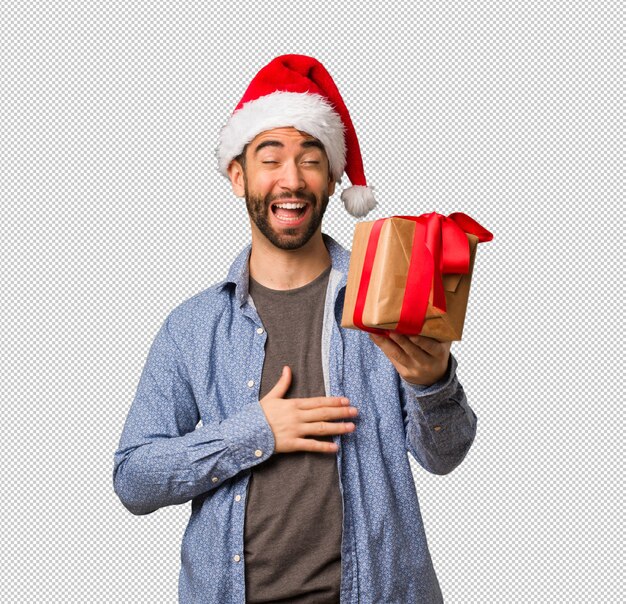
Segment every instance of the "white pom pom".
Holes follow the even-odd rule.
[[[349,214],[355,217],[361,217],[365,216],[375,207],[377,203],[373,193],[373,187],[355,185],[342,191],[341,198]]]

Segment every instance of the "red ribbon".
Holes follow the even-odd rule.
[[[393,331],[408,335],[415,335],[421,332],[425,318],[431,289],[433,290],[433,305],[442,311],[446,311],[445,291],[443,287],[442,273],[464,274],[469,272],[469,243],[465,233],[472,233],[478,237],[479,242],[485,242],[494,239],[492,234],[466,214],[458,212],[445,216],[434,212],[415,216],[391,216],[414,221],[415,227],[407,279],[398,325]],[[353,316],[354,325],[362,330],[389,338],[390,330],[375,328],[363,325],[362,318],[380,233],[386,217],[374,222],[370,233]]]

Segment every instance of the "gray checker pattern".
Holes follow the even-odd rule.
[[[142,518],[128,514],[112,491],[112,458],[150,345],[163,319],[174,306],[224,277],[228,266],[250,236],[245,206],[218,173],[215,152],[218,133],[256,72],[276,55],[292,52],[316,56],[328,68],[346,101],[359,136],[367,180],[375,189],[380,204],[365,220],[401,214],[466,212],[495,234],[492,242],[479,244],[463,340],[453,344],[459,378],[478,417],[477,439],[463,463],[448,476],[433,476],[411,462],[435,568],[447,603],[623,603],[623,562],[623,404],[624,8],[623,2],[501,2],[359,3],[301,2],[170,3],[68,2],[4,3],[0,11],[0,133],[1,264],[2,288],[1,557],[0,602],[175,603],[182,538],[191,505],[163,509]],[[355,223],[340,202],[343,179],[330,203],[322,229],[350,248]]]

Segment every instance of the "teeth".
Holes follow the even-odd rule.
[[[305,207],[307,205],[304,203],[279,203],[274,205],[277,207],[288,209],[296,209]]]
[[[278,220],[288,222],[293,222],[301,220],[299,219],[301,218],[293,217],[295,218],[290,218],[278,217]]]

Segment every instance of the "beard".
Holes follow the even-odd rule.
[[[300,248],[308,242],[320,226],[329,201],[328,188],[325,188],[321,195],[319,202],[313,193],[296,192],[273,196],[269,194],[264,197],[250,194],[247,181],[244,175],[244,182],[246,206],[250,217],[261,233],[276,247],[286,250],[292,250]],[[269,213],[273,210],[269,208],[272,202],[281,198],[288,199],[297,199],[309,202],[311,206],[310,215],[308,224],[304,231],[300,226],[291,228],[286,226],[279,231],[274,229],[271,223]]]

